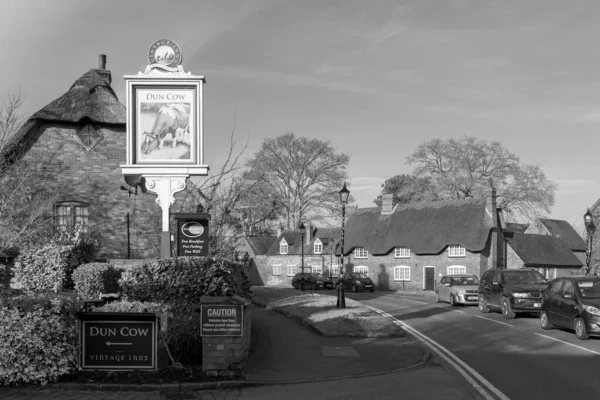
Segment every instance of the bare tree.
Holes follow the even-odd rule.
[[[517,156],[509,151],[496,141],[489,142],[466,136],[459,139],[435,139],[423,142],[407,159],[407,164],[415,164],[414,177],[429,179],[441,198],[448,199],[457,198],[484,197],[491,178],[496,188],[498,196],[498,205],[503,208],[506,214],[512,218],[534,221],[549,213],[554,203],[555,184],[548,180],[539,166],[522,164]]]
[[[265,139],[260,150],[246,163],[249,168],[248,178],[256,182],[260,182],[265,189],[265,194],[275,201],[283,212],[282,216],[288,229],[296,228],[299,221],[308,220],[321,221],[328,217],[337,218],[340,212],[338,193],[347,177],[346,169],[350,159],[349,155],[336,152],[330,142],[313,138],[297,137],[292,133],[287,133],[278,137]]]
[[[40,179],[40,166],[30,160],[23,159],[25,147],[18,137],[19,130],[24,129],[24,119],[18,110],[23,104],[24,100],[21,94],[9,93],[5,101],[0,107],[0,237],[0,251],[34,241],[49,234],[53,220],[53,208],[60,191],[46,188],[36,184]]]
[[[235,247],[243,237],[253,234],[270,232],[269,225],[275,221],[277,204],[261,193],[260,182],[249,180],[250,174],[243,170],[241,159],[247,147],[247,142],[240,150],[236,150],[237,143],[235,139],[235,123],[230,136],[230,147],[224,162],[218,171],[203,179],[190,181],[182,199],[178,203],[180,212],[204,212],[210,214],[209,245],[209,252],[211,256],[227,258],[233,256]]]

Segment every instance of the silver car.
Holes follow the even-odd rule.
[[[453,306],[457,304],[474,305],[478,305],[478,291],[479,279],[473,275],[443,275],[440,280],[436,290],[436,302],[448,302]]]

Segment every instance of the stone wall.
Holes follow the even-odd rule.
[[[243,319],[242,336],[202,336],[202,367],[203,371],[206,376],[237,377],[243,377],[249,353],[251,334],[251,311],[248,303],[243,308]],[[209,300],[211,304],[222,302],[222,304],[230,304],[232,298],[222,297],[214,297]],[[205,296],[202,301],[205,302]]]

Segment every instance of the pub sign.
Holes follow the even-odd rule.
[[[208,256],[209,225],[210,215],[202,213],[193,213],[187,214],[184,213],[180,214],[175,214],[174,217],[177,221],[177,242],[178,256],[188,256],[193,257]]]
[[[80,325],[80,364],[82,369],[91,370],[155,370],[157,366],[157,315],[152,313],[85,312],[87,313],[79,313]]]

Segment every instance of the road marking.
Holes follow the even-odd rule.
[[[402,298],[402,300],[413,302],[419,303],[422,304],[429,304],[431,303],[419,301],[410,299]]]
[[[595,354],[600,355],[600,353],[583,347],[577,345],[558,339],[542,334],[538,333],[534,333],[537,335],[553,340],[575,347],[582,350],[590,352]]]
[[[505,325],[508,326],[513,327],[515,326],[504,322],[499,321],[489,318],[477,315],[474,316],[476,317],[490,321]]]
[[[510,400],[510,399],[473,369],[468,365],[444,347],[430,338],[410,326],[404,322],[385,312],[370,306],[366,306],[374,311],[386,317],[399,326],[413,334],[417,339],[423,343],[440,357],[450,364],[487,400],[494,400],[496,399],[473,378],[475,378],[501,400]],[[468,373],[472,375],[471,377]]]
[[[451,311],[459,312],[460,313],[464,313],[464,311],[456,310],[451,308],[438,305],[437,307],[440,308],[447,309]]]

